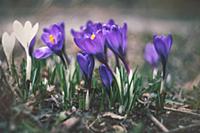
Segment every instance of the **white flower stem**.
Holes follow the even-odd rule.
[[[164,88],[164,80],[162,78],[160,88],[160,94],[163,94]]]
[[[31,73],[32,61],[28,51],[28,48],[26,51],[27,64],[26,67],[26,80],[29,80],[30,82],[31,77]]]
[[[154,67],[156,68],[153,68],[153,79],[155,79],[157,75],[158,71],[158,68]]]
[[[11,72],[12,70],[12,66],[13,58],[12,60],[12,55],[11,53],[10,57],[7,58],[8,63],[8,67]]]
[[[85,106],[85,110],[89,110],[90,103],[89,90],[90,89],[87,89],[86,96]]]

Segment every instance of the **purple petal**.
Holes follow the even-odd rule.
[[[168,53],[165,42],[159,38],[155,38],[153,42],[154,42],[154,45],[157,52],[161,57],[162,59],[164,56],[165,60],[166,60],[168,56]]]
[[[63,35],[65,36],[65,26],[64,22],[61,22],[57,25],[59,25],[60,29],[61,30]]]
[[[37,59],[43,59],[47,58],[53,54],[53,52],[47,47],[42,47],[37,49],[33,52],[33,56]]]
[[[55,38],[59,36],[61,33],[62,35],[62,31],[61,31],[59,26],[55,24],[51,27],[51,33]]]
[[[111,26],[111,25],[115,25],[115,23],[113,19],[110,19],[107,24]]]
[[[148,43],[145,48],[144,55],[144,59],[151,65],[153,66],[151,67],[157,67],[159,59],[159,55],[157,53],[153,44],[149,43]]]
[[[74,38],[81,38],[82,36],[82,32],[78,32],[73,29],[71,29],[71,33]]]
[[[49,28],[48,28],[43,28],[43,32],[49,33],[50,35],[51,31]]]
[[[121,42],[122,39],[121,34],[119,30],[116,26],[112,26],[111,29],[110,33],[109,31],[108,33],[106,37],[107,37],[107,39],[109,46],[115,53],[119,53],[118,49],[119,49],[120,46],[122,41]]]
[[[80,38],[74,38],[74,41],[77,46],[83,51],[87,53],[89,53],[89,52],[86,46],[88,43],[86,42],[89,42],[84,39]]]
[[[164,40],[166,45],[168,54],[169,54],[173,41],[172,39],[172,35],[170,34],[164,38],[166,39]]]
[[[36,40],[36,35],[31,41],[29,47],[29,55],[32,56],[32,54]]]
[[[123,50],[121,54],[124,56],[126,55],[127,45],[127,25],[125,22],[121,30],[122,38],[122,46],[121,44],[122,50]]]
[[[93,46],[95,51],[93,52],[96,53],[103,53],[104,52],[105,42],[105,38],[102,32],[103,31],[98,31],[95,36],[94,40],[91,40],[90,38],[91,43],[92,41],[92,46]]]
[[[41,35],[41,39],[45,44],[50,43],[51,43],[49,39],[49,35],[51,34],[45,32]]]

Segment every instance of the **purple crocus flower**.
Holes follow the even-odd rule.
[[[147,43],[144,50],[144,59],[151,65],[153,69],[156,68],[157,68],[159,60],[159,56],[153,44],[151,43]]]
[[[164,35],[154,35],[153,40],[154,45],[157,52],[161,59],[162,64],[163,68],[163,78],[165,78],[166,65],[168,58],[169,52],[170,52],[173,40],[172,39],[172,35],[170,34],[166,36]]]
[[[77,56],[77,61],[80,67],[80,68],[84,75],[87,81],[90,80],[91,80],[94,67],[94,59],[92,55],[84,53],[78,53]]]
[[[109,94],[109,90],[108,89],[112,86],[113,78],[112,72],[111,72],[109,68],[105,67],[107,66],[103,64],[99,67],[99,73],[103,84],[106,88],[107,93]]]
[[[108,46],[115,54],[116,55],[121,59],[125,66],[128,73],[130,72],[128,64],[126,60],[127,46],[127,25],[128,24],[124,23],[123,27],[121,27],[115,24],[116,23],[112,20],[108,20],[110,21],[105,25],[104,26],[104,33],[106,36],[107,41],[108,45]]]
[[[105,37],[102,30],[102,24],[100,23],[93,23],[92,21],[88,21],[86,24],[86,26],[81,27],[79,32],[76,31],[72,29],[71,32],[72,36],[73,34],[75,44],[81,49],[84,53],[91,54],[97,57],[97,58],[100,62],[105,63],[107,62],[106,58],[105,49]]]
[[[36,59],[44,59],[50,56],[54,53],[60,56],[61,56],[62,51],[63,53],[64,43],[65,36],[64,29],[64,23],[62,22],[63,23],[55,24],[51,25],[49,28],[45,28],[43,29],[43,33],[41,37],[42,41],[44,42],[46,46],[44,47],[39,48],[34,51],[33,54]]]

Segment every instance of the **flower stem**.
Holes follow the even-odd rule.
[[[86,88],[87,87],[86,95],[85,104],[85,110],[89,110],[90,104],[90,96],[89,96],[91,92],[91,79],[88,79],[86,84],[87,84]]]
[[[71,61],[70,60],[68,56],[64,50],[63,53],[63,54],[66,61],[68,65],[69,65]]]
[[[67,66],[65,58],[63,53],[59,54],[59,56],[61,60],[64,65],[65,69],[67,69]]]
[[[89,89],[87,89],[85,103],[85,110],[89,110],[90,102],[90,98],[89,94],[89,92],[90,94]]]
[[[160,88],[160,94],[162,94],[164,90],[164,80],[162,78]]]
[[[121,59],[123,63],[128,74],[128,76],[130,72],[130,68],[126,59]]]
[[[158,111],[161,110],[163,110],[164,106],[166,93],[164,87],[164,83],[165,83],[163,79],[161,80],[160,91],[160,95],[159,102]]]
[[[115,55],[115,60],[116,62],[115,69],[118,68],[120,68],[119,59],[117,55]]]
[[[27,50],[26,55],[27,60],[26,71],[26,80],[30,80],[31,78],[31,71],[32,61],[30,56]]]
[[[153,79],[155,79],[157,75],[158,71],[158,70],[155,66],[153,69]]]

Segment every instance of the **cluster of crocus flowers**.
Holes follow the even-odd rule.
[[[97,58],[103,65],[100,66],[99,71],[103,84],[106,88],[108,88],[113,84],[111,84],[113,80],[113,72],[111,68],[110,68],[108,64],[107,53],[107,48],[108,48],[113,52],[117,59],[121,59],[124,64],[127,71],[129,74],[129,67],[127,63],[126,57],[127,47],[127,25],[125,22],[122,28],[119,25],[115,24],[114,20],[109,20],[108,23],[95,23],[91,21],[88,21],[85,26],[81,26],[80,31],[75,31],[73,28],[71,31],[72,36],[73,34],[75,44],[79,47],[82,53],[92,55],[92,56]],[[78,64],[81,66],[84,64],[80,63]],[[103,75],[102,73],[106,74],[105,76],[101,76]],[[108,82],[105,81],[109,80],[108,81]]]
[[[41,37],[41,39],[46,46],[44,46],[35,50],[33,53],[33,56],[37,59],[45,59],[49,57],[54,54],[58,55],[60,57],[66,67],[66,61],[69,65],[69,60],[64,50],[65,34],[64,23],[62,22],[60,23],[51,25],[50,27],[46,28],[43,29],[43,33]]]

